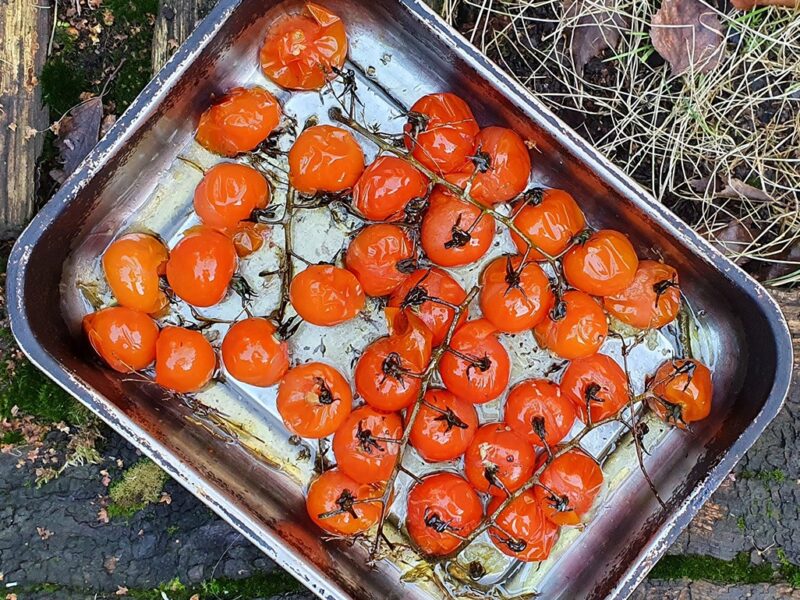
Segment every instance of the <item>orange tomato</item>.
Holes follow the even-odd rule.
[[[633,246],[624,234],[612,230],[601,230],[590,235],[586,241],[580,243],[566,253],[563,259],[563,272],[570,285],[587,293],[597,296],[610,296],[620,293],[633,282],[639,261]]]
[[[587,409],[591,413],[591,421],[595,423],[618,414],[627,405],[629,398],[629,382],[624,370],[608,355],[596,354],[589,357],[573,360],[564,371],[560,387],[565,397],[572,401],[580,419],[587,423]]]
[[[570,360],[589,356],[597,352],[607,337],[608,331],[607,317],[596,300],[583,292],[571,290],[564,293],[561,299],[548,314],[545,319],[535,327],[534,332],[537,343],[562,358]]]
[[[534,489],[534,494],[541,505],[546,518],[557,525],[577,525],[590,510],[601,489],[604,480],[602,471],[596,461],[580,450],[573,449],[555,458],[543,471],[539,478],[544,487],[538,485]]]
[[[397,441],[402,435],[402,420],[398,414],[379,412],[366,405],[353,410],[342,425],[335,432],[332,445],[338,468],[359,483],[375,483],[387,480],[397,461],[399,447]]]
[[[241,259],[254,253],[260,249],[270,234],[269,225],[247,221],[241,221],[234,230],[231,238],[237,254]]]
[[[236,379],[245,383],[260,387],[267,387],[277,384],[289,368],[288,346],[285,341],[278,338],[276,326],[269,320],[262,318],[247,318],[233,324],[224,337],[221,348],[222,357],[227,372]]]
[[[536,456],[532,447],[503,423],[488,423],[479,428],[465,454],[464,467],[466,477],[477,490],[503,497],[521,487],[534,473]]]
[[[349,244],[345,258],[346,266],[356,277],[367,295],[372,296],[384,296],[390,294],[406,279],[416,263],[414,243],[404,230],[397,226],[389,224],[374,224],[363,228]]]
[[[300,317],[312,324],[323,326],[333,326],[354,318],[365,307],[365,297],[362,287],[354,275],[345,269],[329,265],[311,265],[294,277],[290,285],[290,301]]]
[[[160,275],[164,274],[166,263],[169,257],[167,247],[153,235],[130,233],[122,236],[113,242],[103,255],[102,262],[104,273],[113,294],[120,305],[142,312],[155,313],[165,308],[168,302],[160,286]]]
[[[562,394],[559,385],[545,379],[529,379],[516,384],[511,390],[506,400],[504,420],[515,432],[533,445],[539,447],[554,447],[568,434],[576,418],[575,408],[569,398]]]
[[[254,209],[266,207],[269,201],[269,185],[263,175],[251,167],[235,163],[220,163],[208,170],[195,190],[194,197],[194,209],[204,224],[215,229],[224,230],[233,229],[243,220],[249,218]]]
[[[318,362],[312,362],[291,368],[280,382],[276,404],[283,421],[289,431],[304,438],[323,438],[334,433],[350,413],[353,398],[349,383],[339,371],[329,365]]]
[[[384,155],[376,158],[364,171],[353,188],[353,207],[366,218],[375,221],[395,221],[403,219],[406,207],[414,200],[424,199],[428,192],[429,181],[421,172],[405,160],[397,157]]]
[[[713,393],[712,376],[709,368],[695,359],[673,359],[663,363],[648,381],[649,394],[648,403],[657,415],[666,422],[685,428],[690,423],[704,419],[710,414]]]
[[[207,307],[215,305],[223,299],[227,293],[229,285],[237,266],[237,257],[235,248],[231,240],[222,233],[204,226],[200,226],[188,230],[182,239],[173,249],[166,267],[167,280],[174,293],[190,305],[201,307]]]
[[[481,276],[481,288],[479,299],[482,313],[498,330],[509,333],[520,332],[534,327],[544,320],[555,301],[548,277],[536,263],[528,263],[520,270],[521,256],[507,256],[497,258],[486,267]]]
[[[217,366],[217,356],[212,346],[200,332],[180,327],[169,326],[163,329],[159,335],[156,346],[155,382],[164,387],[182,393],[197,392],[206,386],[213,376]]]
[[[478,418],[476,410],[471,403],[461,400],[445,389],[428,389],[411,430],[409,441],[423,459],[429,462],[438,462],[456,459],[464,453],[472,440],[478,427]]]
[[[606,310],[621,321],[639,329],[660,328],[674,320],[680,310],[681,300],[680,289],[678,285],[678,275],[674,268],[656,261],[641,260],[633,280],[629,286],[617,294],[605,297],[603,301]]]
[[[144,313],[120,306],[107,308],[85,316],[83,320],[83,328],[92,347],[112,369],[124,373],[141,370],[150,365],[156,358],[156,341],[159,335],[158,327],[154,320]]]
[[[489,536],[495,546],[504,554],[526,562],[542,561],[547,559],[558,537],[559,527],[544,517],[544,512],[540,503],[532,490],[527,490],[503,509],[495,520],[495,526],[489,529]],[[494,496],[491,500],[487,510],[488,514],[492,514],[503,504],[504,498]]]
[[[557,256],[566,250],[573,238],[586,227],[585,216],[571,195],[563,190],[553,189],[545,190],[533,190],[523,198],[525,206],[515,211],[513,222],[535,246],[551,256]],[[511,236],[519,252],[524,254],[527,249],[527,244],[517,233],[512,231]],[[532,260],[544,260],[544,255],[532,247],[528,257]]]
[[[306,504],[307,512],[314,523],[327,532],[335,535],[350,536],[364,532],[377,523],[380,517],[382,506],[379,502],[362,502],[368,499],[381,497],[382,492],[374,486],[358,483],[338,469],[331,469],[323,473],[311,482],[307,493]]]
[[[364,169],[364,153],[355,138],[346,130],[330,125],[319,125],[308,128],[299,135],[289,152],[289,175],[290,183],[299,193],[311,195],[321,192],[337,193],[351,188],[356,184]]]

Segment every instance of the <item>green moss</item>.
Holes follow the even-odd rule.
[[[746,524],[745,520],[743,516],[739,516],[737,520],[737,527],[738,527],[740,531],[744,532],[746,529]]]
[[[709,556],[697,555],[672,555],[664,556],[654,568],[648,576],[653,579],[677,579],[704,580],[719,583],[744,583],[751,584],[772,582],[780,578],[780,574],[768,563],[757,565],[751,563],[748,553],[742,552],[737,555],[735,559],[728,561]]]
[[[109,518],[122,517],[129,517],[149,504],[158,502],[168,477],[157,465],[148,459],[142,459],[133,465],[124,472],[121,479],[111,484],[108,492],[112,502],[107,508]]]
[[[170,525],[172,526],[167,527],[166,532],[169,537],[173,537],[178,533],[180,529],[179,527],[175,525]]]
[[[738,475],[742,479],[758,480],[766,484],[774,483],[781,484],[787,479],[785,473],[780,469],[771,469],[773,470],[759,471],[752,471],[744,470]]]
[[[66,61],[58,57],[54,57],[46,62],[42,70],[41,79],[43,101],[51,108],[51,117],[55,120],[68,111],[80,101],[80,94],[90,88],[85,73],[82,69],[76,68],[73,61]]]
[[[3,433],[0,437],[0,444],[7,445],[14,445],[21,444],[25,439],[23,435],[18,431],[8,431]]]

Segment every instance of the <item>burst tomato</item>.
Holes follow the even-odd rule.
[[[563,259],[563,271],[568,282],[575,288],[596,296],[610,296],[620,293],[633,282],[639,262],[635,250],[626,236],[613,230],[601,230],[592,234],[584,241],[578,242],[576,246],[567,252]]]
[[[267,387],[277,384],[289,368],[288,346],[285,341],[279,339],[276,326],[267,319],[253,317],[234,323],[227,332],[222,342],[221,353],[226,370],[234,378],[245,383],[260,387]]]
[[[397,461],[399,447],[398,443],[403,431],[402,420],[398,414],[380,412],[367,405],[354,409],[334,434],[332,446],[338,467],[346,474],[360,483],[375,483],[387,480]]]
[[[235,163],[220,163],[208,170],[194,192],[194,209],[204,224],[215,229],[226,230],[233,229],[243,220],[249,218],[254,209],[266,207],[269,201],[269,186],[263,175],[251,167]]]
[[[633,282],[626,288],[617,294],[604,297],[604,308],[612,315],[627,324],[641,329],[660,328],[674,320],[680,310],[681,298],[677,272],[672,267],[656,261],[640,260]]]
[[[113,242],[103,255],[102,262],[104,273],[113,294],[120,305],[139,311],[149,313],[157,313],[164,309],[168,302],[160,286],[160,275],[164,274],[169,252],[162,242],[152,235],[132,233],[122,236]]]
[[[551,256],[557,256],[566,250],[574,237],[582,231],[586,224],[584,215],[572,196],[563,190],[555,189],[537,189],[525,194],[522,200],[526,205],[522,208],[515,207],[515,216],[513,222],[536,248],[531,248],[529,258],[533,260],[542,260],[546,257],[536,249],[537,247]],[[526,243],[517,233],[512,231],[511,236],[519,252],[524,254],[528,248]]]
[[[323,473],[311,482],[307,493],[306,506],[309,515],[313,522],[327,532],[335,535],[350,536],[365,532],[379,521],[382,508],[380,502],[362,502],[371,498],[380,498],[382,493],[380,489],[371,485],[357,483],[339,469],[331,469]]]
[[[558,385],[545,379],[529,379],[519,383],[512,388],[506,401],[504,420],[517,434],[523,437],[534,446],[541,447],[545,446],[552,447],[559,443],[569,432],[576,417],[574,405],[562,392]]]
[[[497,496],[505,496],[521,487],[532,475],[535,469],[535,452],[531,446],[504,423],[489,423],[479,428],[465,454],[464,468],[466,477],[477,490]]]
[[[541,504],[545,517],[557,525],[577,525],[590,510],[602,487],[604,477],[601,468],[595,461],[581,450],[573,449],[555,458],[543,471],[539,479],[542,485],[534,487],[534,494]]]
[[[299,135],[289,152],[289,177],[291,185],[300,193],[311,195],[321,192],[338,193],[353,187],[364,170],[364,153],[355,138],[346,130],[330,125],[319,125],[308,128]]]
[[[351,412],[352,394],[349,383],[339,371],[329,365],[318,362],[311,362],[291,368],[280,382],[276,404],[283,421],[289,431],[304,438],[323,438],[335,432]]]
[[[561,383],[562,392],[574,405],[579,417],[587,423],[587,406],[593,423],[617,415],[629,401],[629,383],[623,368],[608,355],[596,354],[589,357],[573,360],[564,371]]]
[[[231,237],[233,243],[237,254],[241,259],[254,253],[260,249],[270,234],[270,228],[265,224],[247,221],[241,221],[235,228]]]
[[[692,359],[675,359],[664,362],[648,382],[648,403],[657,415],[666,422],[685,428],[690,423],[706,418],[710,413],[713,391],[711,371],[704,364]]]
[[[354,275],[345,269],[329,265],[311,265],[294,277],[290,285],[290,301],[300,317],[312,324],[323,326],[333,326],[352,319],[364,308],[365,300],[363,289]]]
[[[522,258],[518,256],[498,257],[488,265],[481,275],[480,305],[483,315],[501,331],[511,333],[520,332],[534,327],[546,317],[554,302],[554,298],[547,275],[536,263],[529,263],[520,268]]]
[[[179,327],[171,327],[163,328],[158,337],[156,349],[155,382],[162,386],[180,393],[189,393],[199,391],[209,383],[217,367],[217,359],[216,354],[212,346],[200,332]]]
[[[542,506],[532,490],[527,490],[503,509],[495,520],[495,526],[489,529],[489,537],[497,548],[505,554],[526,562],[541,561],[547,559],[558,537],[559,527],[544,517]],[[500,497],[493,497],[488,506],[487,513],[492,514],[500,507],[504,500]]]
[[[427,195],[429,182],[421,172],[405,160],[392,156],[379,156],[366,168],[353,188],[353,205],[365,218],[375,221],[395,221],[404,219],[406,208],[410,203],[424,199]]]
[[[413,241],[403,229],[395,225],[387,224],[374,224],[363,228],[349,244],[345,259],[347,269],[354,273],[366,294],[370,296],[384,296],[392,293],[408,276],[415,266],[415,249]]]
[[[182,239],[173,249],[166,267],[167,280],[174,293],[189,304],[200,307],[207,307],[216,304],[224,298],[237,265],[237,257],[235,248],[231,240],[223,234],[207,227],[200,226],[187,231]]]
[[[85,316],[83,320],[83,328],[92,347],[112,369],[125,373],[144,369],[154,361],[156,356],[156,341],[159,335],[159,329],[154,320],[144,313],[120,306],[107,308]]]
[[[538,344],[562,358],[569,360],[589,356],[596,353],[607,337],[608,331],[608,323],[607,318],[600,305],[594,298],[583,292],[572,290],[564,293],[561,299],[548,314],[545,319],[536,326],[534,332]]]
[[[409,441],[423,459],[429,462],[437,462],[453,460],[464,453],[472,440],[478,427],[478,418],[476,410],[471,403],[461,400],[445,389],[430,389],[425,392],[424,402],[420,408],[410,434]]]

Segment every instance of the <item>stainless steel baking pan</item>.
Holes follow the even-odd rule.
[[[309,472],[307,453],[280,434],[266,396],[236,387],[236,406],[224,415],[165,398],[156,387],[112,373],[94,360],[75,329],[79,300],[73,284],[114,236],[144,214],[169,239],[185,224],[190,211],[191,181],[176,171],[176,156],[189,151],[197,119],[212,95],[240,83],[259,81],[256,55],[264,32],[273,17],[299,3],[294,0],[220,0],[215,9],[27,228],[12,250],[8,274],[9,310],[14,334],[30,359],[318,595],[325,598],[385,599],[441,597],[444,593],[401,555],[367,567],[365,548],[322,539],[305,514],[302,481]],[[507,593],[529,591],[528,582],[545,598],[623,598],[628,596],[780,409],[790,381],[792,356],[789,331],[779,310],[765,290],[701,239],[440,20],[419,0],[328,0],[324,3],[345,19],[351,44],[350,58],[368,107],[374,102],[400,111],[426,92],[450,90],[469,100],[480,123],[508,124],[535,143],[535,178],[540,184],[571,190],[593,223],[628,231],[642,255],[660,255],[679,269],[683,289],[691,301],[702,357],[713,365],[716,389],[712,416],[691,432],[663,431],[646,464],[668,507],[661,509],[637,469],[617,468],[613,493],[597,509],[593,521],[537,573],[506,564],[499,576]],[[597,453],[625,454],[624,441],[598,440]],[[309,100],[292,100],[296,115],[309,110]]]

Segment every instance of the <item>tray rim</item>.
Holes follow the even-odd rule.
[[[36,338],[25,316],[24,297],[26,271],[31,252],[41,236],[85,186],[124,145],[166,93],[183,75],[192,62],[244,0],[220,0],[185,42],[156,75],[56,193],[34,217],[17,239],[10,253],[7,272],[8,313],[12,332],[24,354],[43,372],[139,449],[229,524],[321,598],[348,599],[350,595],[336,583],[308,566],[301,555],[283,544],[282,538],[263,528],[245,512],[226,500],[224,496],[165,446],[152,437],[115,406],[56,361]],[[630,595],[781,409],[789,390],[794,362],[790,330],[778,304],[764,287],[705,240],[559,118],[546,106],[502,68],[484,55],[421,0],[394,0],[403,5],[438,37],[452,44],[454,51],[516,105],[539,115],[538,125],[550,135],[563,143],[605,183],[622,191],[662,227],[697,260],[703,260],[725,275],[736,289],[761,306],[776,345],[776,369],[772,387],[760,411],[702,480],[698,481],[688,495],[631,562],[607,597],[624,599]]]

